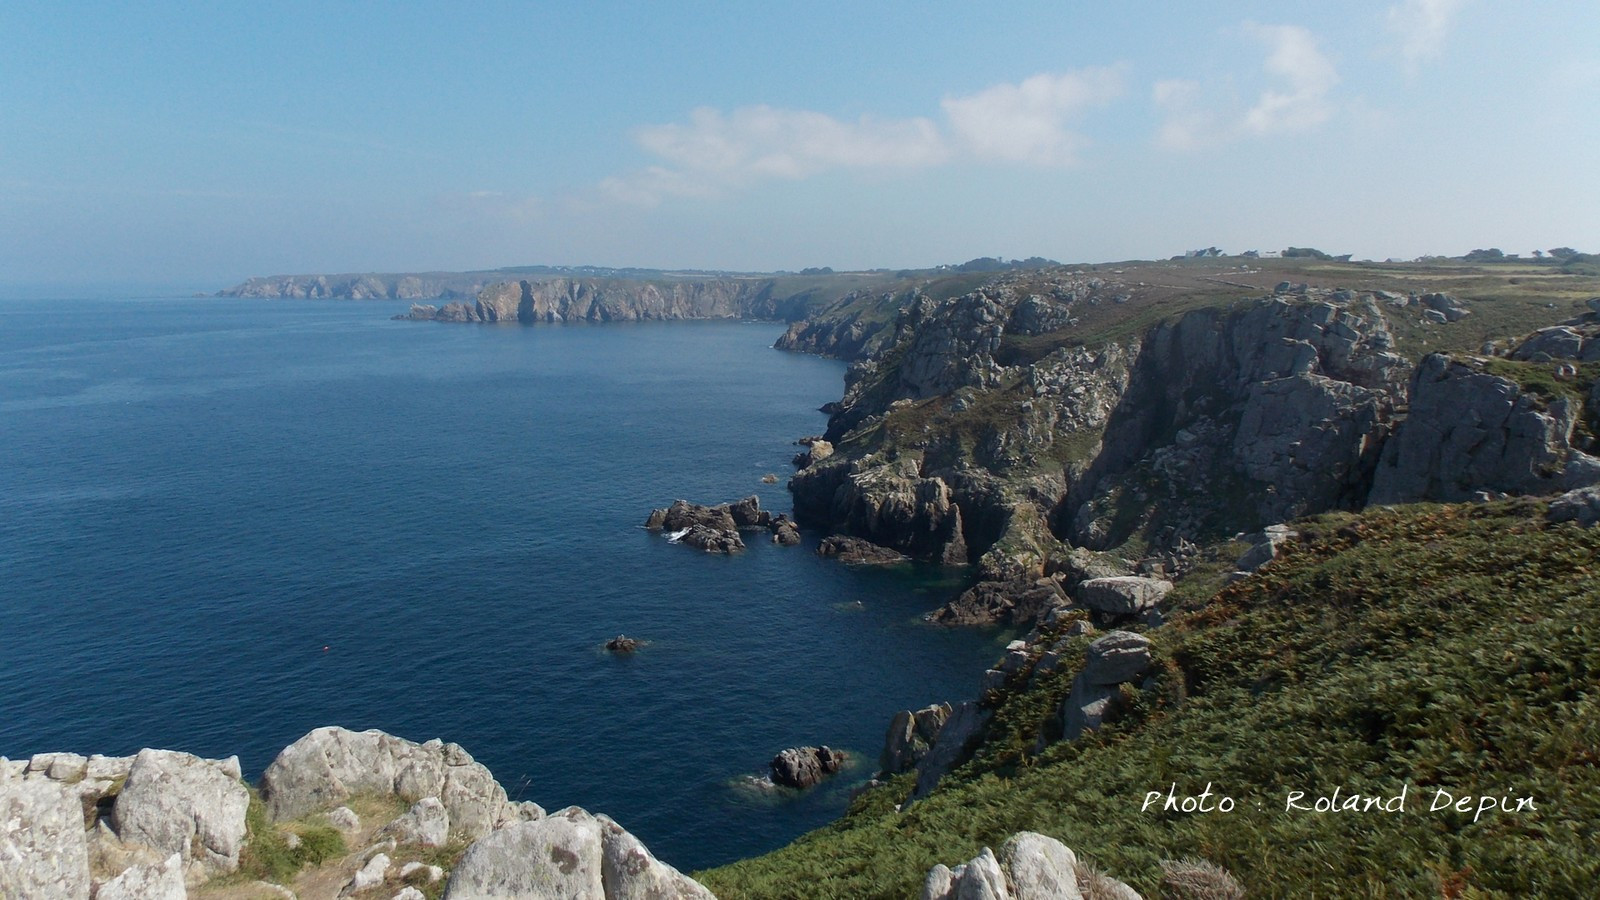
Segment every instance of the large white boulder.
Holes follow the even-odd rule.
[[[1167,580],[1138,576],[1114,576],[1084,580],[1079,586],[1076,595],[1078,603],[1091,609],[1114,615],[1130,615],[1142,612],[1156,606],[1163,597],[1173,589],[1173,584]]]
[[[358,793],[393,795],[411,803],[426,797],[438,797],[447,812],[452,830],[471,840],[483,836],[501,824],[521,818],[492,774],[458,745],[435,740],[420,744],[376,730],[357,732],[337,727],[317,728],[283,750],[262,775],[260,793],[273,820],[291,820],[338,804]]]
[[[180,854],[186,863],[198,864],[205,875],[236,871],[246,831],[246,815],[250,793],[237,776],[237,760],[222,765],[179,751],[144,749],[135,757],[126,781],[114,804],[112,815],[113,826],[123,842],[148,846],[161,852]]]
[[[473,843],[452,872],[444,896],[449,900],[484,900],[517,897],[560,897],[575,900],[716,900],[709,890],[653,857],[636,838],[607,817],[592,815],[578,807],[569,807],[537,820],[512,823]]]
[[[1057,839],[1033,832],[1018,832],[1004,843],[998,856],[986,846],[974,860],[951,869],[941,864],[930,870],[924,884],[923,900],[1083,900],[1085,887],[1092,884],[1097,896],[1104,896],[1110,888],[1115,895],[1138,900],[1139,895],[1120,882],[1108,878],[1079,863],[1074,853]]]

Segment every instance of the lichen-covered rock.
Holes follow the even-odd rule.
[[[637,838],[605,815],[597,815],[602,831],[602,879],[606,900],[715,900],[714,895],[702,885],[672,867],[657,860]]]
[[[447,900],[484,900],[514,897],[558,897],[576,900],[715,900],[707,889],[655,858],[635,838],[607,817],[592,815],[577,807],[569,807],[537,821],[510,824],[472,843],[452,872],[444,894]]]
[[[137,864],[131,865],[114,878],[100,885],[95,894],[96,900],[186,900],[187,896],[182,855],[173,853],[163,862],[155,865]]]
[[[502,789],[489,771],[458,745],[435,740],[420,744],[375,730],[356,732],[336,727],[315,729],[280,753],[263,774],[259,788],[270,815],[277,821],[293,819],[335,805],[363,791],[414,802],[425,797],[438,797],[449,816],[452,830],[470,839],[486,834],[498,824],[517,818]]]
[[[1076,593],[1077,602],[1087,608],[1113,615],[1133,615],[1154,607],[1174,587],[1170,581],[1142,576],[1114,576],[1086,580],[1080,584]]]
[[[0,766],[0,896],[11,898],[51,897],[66,900],[86,900],[90,895],[90,874],[82,808],[73,791],[47,778],[25,778],[8,766]]]
[[[246,832],[245,818],[250,794],[237,777],[237,760],[227,770],[199,757],[176,751],[144,749],[135,757],[126,782],[115,801],[112,817],[118,836],[125,842],[143,844],[164,853],[179,853],[187,864],[197,864],[206,875],[236,871]]]

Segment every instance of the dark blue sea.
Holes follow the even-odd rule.
[[[238,754],[252,780],[291,741],[327,723],[460,742],[518,798],[609,813],[666,860],[687,871],[770,850],[842,813],[850,785],[869,777],[889,718],[898,709],[973,697],[981,668],[1000,654],[998,633],[934,628],[918,620],[961,585],[938,569],[849,569],[801,548],[780,548],[753,534],[748,553],[722,558],[672,544],[640,527],[649,510],[679,497],[714,503],[756,493],[768,509],[790,508],[784,485],[795,437],[823,430],[819,405],[841,394],[843,364],[770,349],[779,326],[721,321],[578,326],[454,325],[390,321],[403,303],[201,299],[0,301],[0,756],[59,750],[124,756],[151,745],[211,756]],[[755,790],[745,782],[783,747],[826,743],[868,758],[859,769],[801,797]],[[599,646],[619,631],[650,641],[634,658],[614,658]]]

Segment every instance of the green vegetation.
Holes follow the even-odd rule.
[[[343,837],[338,830],[326,824],[296,823],[277,827],[269,821],[265,807],[253,788],[246,817],[247,839],[241,855],[240,874],[246,880],[263,880],[285,884],[306,866],[314,866],[344,855],[347,851]],[[298,846],[291,848],[288,837],[291,833],[298,837]]]
[[[845,818],[771,854],[697,875],[721,897],[915,897],[929,866],[961,862],[1023,828],[1052,834],[1093,864],[1154,897],[1163,860],[1194,856],[1227,867],[1254,896],[1383,897],[1586,896],[1600,880],[1600,671],[1600,530],[1546,525],[1541,502],[1415,506],[1323,515],[1297,524],[1304,537],[1258,575],[1204,596],[1182,588],[1171,624],[1149,633],[1158,654],[1158,676],[1149,690],[1130,694],[1126,715],[1083,740],[1034,752],[1033,740],[1070,682],[1072,663],[1026,687],[1027,670],[988,700],[997,706],[987,745],[930,796],[896,813],[911,784],[903,775],[859,798]],[[1405,789],[1404,812],[1312,812],[1284,808],[1292,791],[1307,805],[1335,790],[1389,801]],[[1208,786],[1237,803],[1230,813],[1140,811],[1149,791],[1197,796]],[[1532,798],[1532,809],[1479,811],[1478,798]],[[1441,791],[1471,803],[1430,811]]]

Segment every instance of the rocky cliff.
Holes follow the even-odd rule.
[[[407,319],[459,322],[586,322],[726,318],[780,318],[794,309],[775,293],[773,281],[765,279],[645,282],[559,278],[548,280],[507,282],[486,286],[473,300],[452,302],[440,308],[423,305],[414,305]]]
[[[331,727],[315,729],[280,753],[253,792],[241,781],[238,760],[203,760],[185,753],[148,749],[129,759],[42,753],[24,761],[0,761],[0,896],[10,898],[178,900],[221,876],[250,896],[456,898],[559,896],[597,900],[644,897],[666,900],[714,900],[710,891],[655,858],[638,840],[609,818],[572,807],[548,815],[534,802],[511,801],[489,771],[458,745],[435,740],[420,744],[375,730],[360,732]]]
[[[1472,343],[1487,320],[1475,317],[1473,302],[1441,291],[1358,289],[1284,282],[1252,294],[1247,284],[1209,278],[1186,285],[1161,285],[1124,272],[1057,270],[1003,275],[970,292],[940,299],[920,290],[880,296],[876,306],[840,304],[819,320],[794,324],[781,345],[838,353],[866,353],[851,368],[825,437],[838,452],[801,469],[789,483],[801,523],[843,531],[923,559],[976,565],[985,580],[1023,583],[1058,570],[1082,577],[1082,550],[1113,552],[1124,567],[1180,573],[1197,543],[1326,510],[1429,499],[1465,499],[1477,493],[1546,493],[1600,481],[1600,462],[1588,455],[1594,376],[1583,361],[1600,352],[1590,316],[1489,347],[1491,355],[1417,353],[1429,346]],[[896,304],[893,322],[869,330],[862,316]],[[1535,322],[1540,312],[1530,297],[1519,301]],[[1527,372],[1520,383],[1502,368]]]
[[[252,278],[232,288],[219,292],[219,296],[274,299],[428,300],[446,298],[471,298],[488,285],[505,279],[505,273],[487,272],[459,273],[375,273],[320,275],[289,275]]]

